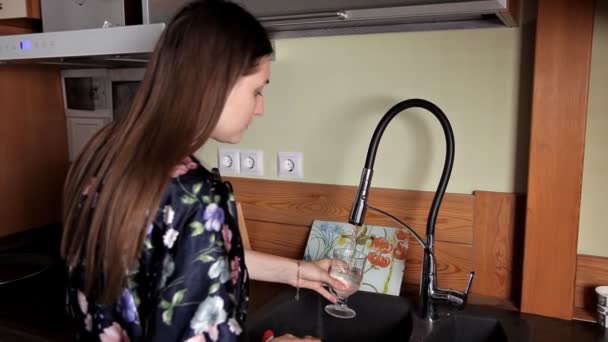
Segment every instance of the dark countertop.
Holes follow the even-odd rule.
[[[37,253],[49,256],[56,263],[48,271],[22,282],[0,285],[0,341],[71,341],[67,323],[63,311],[64,292],[62,287],[64,278],[61,265],[57,254],[59,230],[57,226],[50,226],[16,237],[0,238],[0,255],[7,255],[11,253]],[[608,330],[601,328],[598,324],[579,321],[569,321],[533,315],[481,305],[468,305],[465,311],[454,314],[478,317],[497,317],[506,323],[504,327],[524,321],[529,330],[530,341],[577,341],[608,341]],[[293,299],[296,290],[283,285],[252,281],[251,286],[251,300],[248,323],[249,327],[263,320],[264,316]],[[403,316],[414,308],[413,301],[405,298],[371,294],[372,296],[357,293],[351,298],[353,305],[367,305],[373,302],[372,307],[386,307],[393,305],[398,313],[392,316]],[[309,296],[314,309],[314,315],[299,317],[305,323],[326,315],[321,309],[327,302],[311,292]],[[382,324],[391,324],[401,326],[401,318],[389,316],[393,311],[384,310],[373,319],[380,323],[374,323],[375,328]],[[363,320],[358,323],[362,328],[366,324],[372,324],[371,320]],[[416,329],[416,316],[412,316],[414,320],[414,333],[420,333]]]
[[[45,256],[49,264],[48,268],[36,275],[26,279],[0,285],[0,341],[72,341],[70,334],[66,334],[67,328],[67,322],[64,315],[64,282],[63,271],[58,253],[59,247],[60,226],[56,225],[50,225],[0,239],[0,256],[3,260],[0,264],[6,265],[7,261],[15,260],[15,264],[30,255]],[[8,272],[6,266],[1,271]]]

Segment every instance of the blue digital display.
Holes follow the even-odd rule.
[[[20,46],[21,50],[27,50],[31,49],[32,45],[32,42],[28,40],[22,40],[24,41],[20,41]]]

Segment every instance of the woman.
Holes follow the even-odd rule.
[[[342,286],[328,275],[329,260],[309,263],[243,250],[239,234],[231,189],[213,172],[208,171],[191,155],[210,138],[227,143],[238,143],[253,118],[263,115],[264,105],[262,92],[269,79],[271,45],[264,29],[249,13],[233,3],[217,0],[200,0],[186,6],[175,16],[162,35],[151,57],[144,79],[127,115],[104,128],[87,145],[70,170],[66,181],[64,199],[62,254],[69,266],[68,309],[78,327],[78,338],[82,340],[120,341],[235,341],[241,339],[248,301],[248,278],[284,283],[316,290],[332,302],[336,299],[321,285]],[[287,335],[274,340],[297,340]]]

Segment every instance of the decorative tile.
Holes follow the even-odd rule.
[[[409,234],[407,230],[398,228],[369,225],[364,225],[355,229],[353,225],[341,222],[314,220],[305,251],[304,259],[309,261],[322,259],[331,256],[333,249],[357,242],[357,249],[368,255],[360,290],[369,292],[399,295],[406,262]],[[356,229],[356,238],[353,233]]]

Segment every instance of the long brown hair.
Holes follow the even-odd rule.
[[[218,0],[199,0],[186,5],[175,16],[163,32],[151,57],[144,77],[127,115],[105,127],[89,141],[70,169],[64,186],[63,205],[63,234],[61,252],[69,267],[77,266],[82,259],[85,272],[85,293],[96,292],[102,302],[109,303],[115,300],[125,284],[127,271],[134,265],[141,251],[146,228],[153,220],[163,192],[169,181],[172,168],[206,142],[218,121],[229,92],[240,77],[254,72],[260,58],[272,53],[272,47],[265,30],[253,16],[234,3]]]

